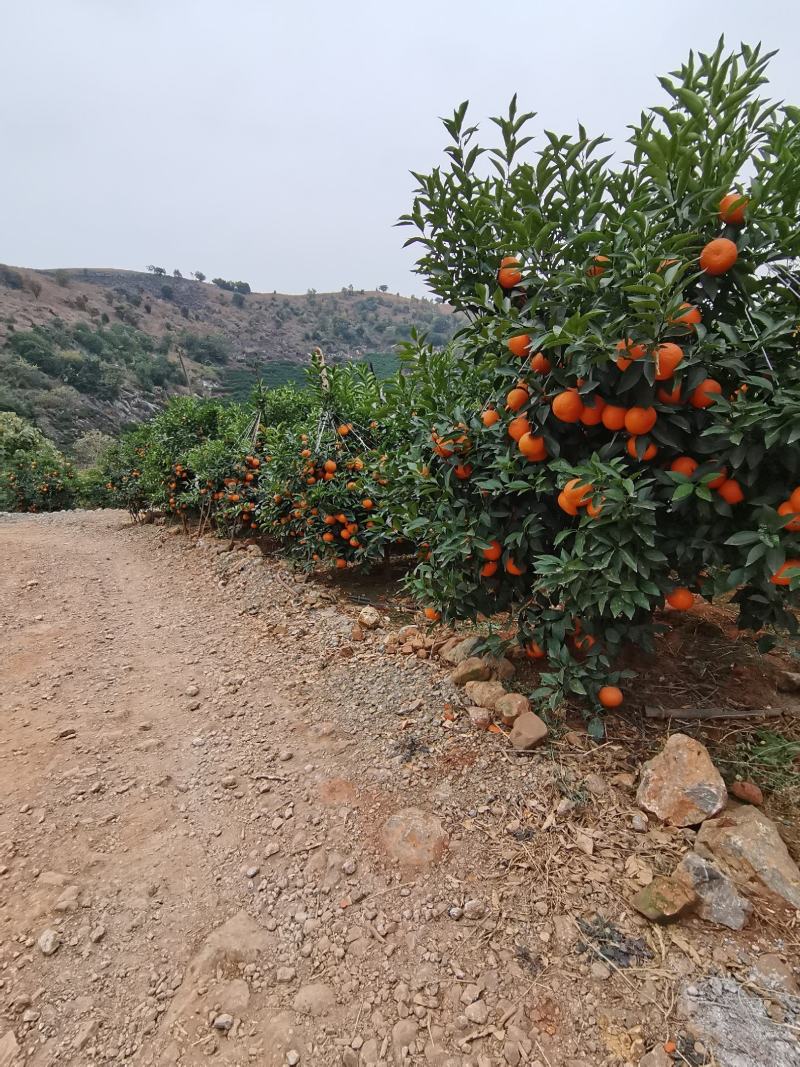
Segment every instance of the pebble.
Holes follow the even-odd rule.
[[[296,1067],[300,1062],[301,1057],[298,1051],[292,1048],[287,1054],[287,1064],[291,1067]]]
[[[227,1033],[232,1028],[234,1020],[232,1015],[228,1013],[221,1013],[216,1015],[213,1021],[213,1027],[218,1030]]]
[[[62,943],[61,938],[57,931],[51,928],[47,928],[40,935],[37,942],[39,950],[46,956],[52,956],[58,949]]]
[[[185,695],[188,697],[195,697],[199,695],[200,691],[199,686],[195,684],[190,684],[185,690]]]

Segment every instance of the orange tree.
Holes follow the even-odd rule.
[[[541,694],[555,704],[566,692],[580,695],[594,712],[621,702],[613,660],[626,641],[649,646],[655,611],[688,609],[697,593],[709,599],[733,592],[743,627],[796,629],[792,606],[800,580],[800,450],[800,367],[797,338],[799,284],[793,268],[800,251],[800,110],[760,98],[768,56],[749,46],[728,54],[721,43],[712,55],[695,56],[661,83],[670,99],[644,113],[632,128],[625,162],[612,166],[602,138],[548,134],[536,153],[526,132],[531,118],[512,101],[508,116],[492,119],[500,134],[497,147],[481,148],[462,104],[445,124],[451,139],[448,166],[420,175],[412,211],[400,221],[419,231],[410,239],[424,249],[417,266],[433,291],[469,317],[451,357],[454,380],[432,390],[430,359],[422,356],[403,389],[415,395],[406,453],[397,459],[397,492],[392,499],[397,529],[431,544],[411,581],[417,594],[452,619],[511,608],[528,655],[543,662]]]
[[[385,474],[386,456],[380,449],[382,430],[374,415],[381,401],[381,387],[373,372],[361,363],[327,368],[319,351],[313,353],[308,376],[314,407],[303,421],[270,437],[270,455],[262,471],[258,493],[260,504],[255,517],[260,530],[278,540],[288,555],[306,567],[329,564],[343,570],[350,566],[369,566],[382,558],[390,536],[384,521],[382,503],[387,482]]]

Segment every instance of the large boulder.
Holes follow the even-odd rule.
[[[795,909],[800,909],[800,871],[792,859],[774,823],[759,809],[751,805],[737,805],[724,813],[721,817],[703,824],[697,836],[695,848],[698,853],[714,859],[741,885],[751,894],[755,894],[774,902],[784,903]]]
[[[669,824],[680,827],[694,826],[723,810],[727,801],[727,791],[723,780],[713,763],[705,746],[687,735],[676,733],[670,736],[661,752],[643,766],[636,802],[639,806]]]
[[[674,878],[691,888],[698,898],[697,914],[704,920],[736,930],[742,929],[746,923],[752,910],[752,905],[737,889],[733,882],[710,860],[693,852],[689,852],[683,858],[673,874]]]

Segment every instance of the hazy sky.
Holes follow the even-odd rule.
[[[142,269],[148,263],[246,280],[256,289],[300,292],[388,284],[392,291],[424,293],[423,282],[411,273],[414,251],[401,248],[410,231],[392,228],[397,216],[409,208],[413,183],[409,169],[426,170],[440,160],[445,138],[438,118],[469,97],[474,120],[502,111],[515,90],[523,107],[538,112],[536,127],[571,131],[579,119],[591,130],[621,137],[642,106],[662,101],[655,75],[676,68],[691,47],[711,51],[722,30],[731,46],[743,40],[782,50],[771,66],[771,95],[800,103],[800,0],[643,2],[639,0],[455,0],[449,3],[417,0],[295,0],[0,0],[0,261],[25,266],[110,266]]]

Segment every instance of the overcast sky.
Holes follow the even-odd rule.
[[[800,0],[644,3],[639,0],[452,0],[383,0],[212,0],[0,0],[0,261],[23,266],[108,266],[143,269],[148,263],[246,280],[257,290],[295,292],[388,284],[392,291],[424,293],[424,283],[411,273],[413,253],[401,247],[409,232],[392,225],[411,203],[411,168],[424,171],[440,160],[445,138],[438,118],[469,97],[474,120],[502,111],[515,90],[524,109],[538,111],[537,128],[572,131],[577,121],[621,140],[642,106],[662,101],[656,75],[675,68],[691,48],[712,50],[722,30],[731,46],[743,40],[781,49],[771,66],[771,95],[800,104]]]

